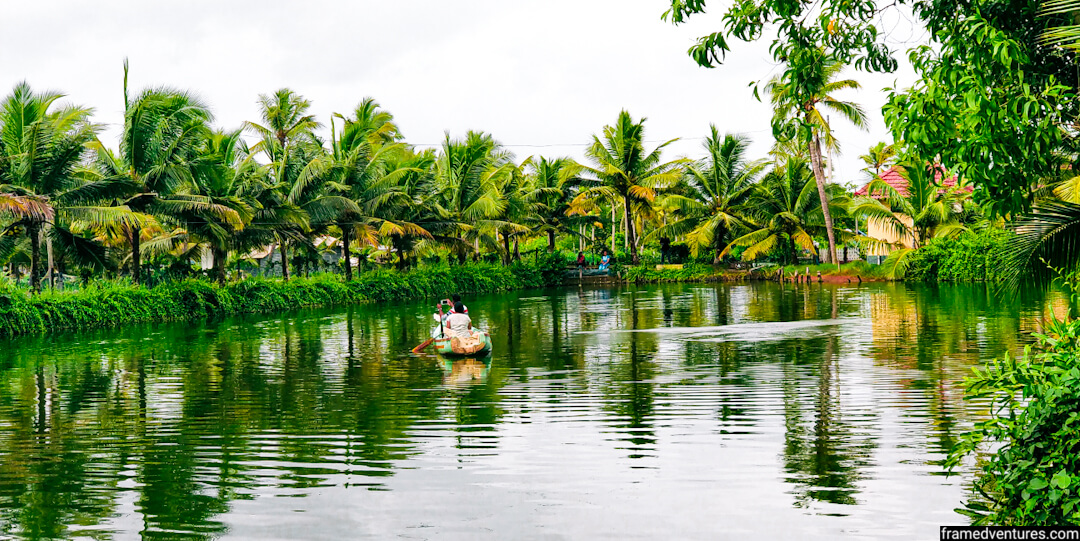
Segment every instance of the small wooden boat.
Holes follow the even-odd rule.
[[[492,348],[492,343],[489,333],[482,331],[478,331],[483,339],[483,346],[480,350],[470,353],[458,353],[454,352],[451,343],[451,338],[446,335],[436,336],[433,345],[436,352],[444,356],[467,357],[483,356],[489,354]]]

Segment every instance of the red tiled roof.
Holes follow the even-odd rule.
[[[908,196],[908,182],[901,174],[902,168],[899,166],[892,166],[879,177],[885,182],[896,190],[903,196]],[[947,178],[942,181],[942,174],[945,169],[938,167],[935,173],[935,182],[939,183],[942,187],[943,192],[945,188],[954,187],[957,183],[957,177],[953,175]],[[869,195],[869,188],[870,184],[868,183],[854,193],[857,196],[864,196]],[[972,187],[968,186],[963,188],[969,193],[973,192]]]

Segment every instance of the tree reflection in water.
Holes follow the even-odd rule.
[[[573,414],[578,429],[601,435],[597,444],[611,447],[626,470],[660,467],[666,445],[686,432],[711,440],[710,454],[723,454],[759,437],[772,442],[780,471],[760,471],[788,483],[793,506],[813,508],[818,504],[858,506],[885,444],[901,436],[883,433],[883,410],[899,419],[905,452],[932,461],[951,445],[957,428],[978,413],[962,402],[959,382],[974,363],[1020,348],[1048,304],[1034,300],[1002,305],[979,286],[911,287],[898,284],[841,287],[827,284],[675,285],[528,292],[468,300],[477,326],[490,330],[495,344],[492,358],[445,361],[408,351],[429,333],[430,315],[425,305],[350,308],[195,325],[149,327],[11,341],[0,352],[0,536],[43,538],[83,535],[102,539],[139,532],[144,538],[215,538],[229,533],[226,516],[239,501],[268,497],[306,497],[337,485],[384,491],[403,465],[429,451],[431,442],[449,434],[459,462],[478,461],[498,453],[508,423],[556,422],[542,415]],[[771,332],[770,322],[835,319],[843,323],[800,334]],[[702,337],[691,330],[718,325],[750,325],[757,335]]]

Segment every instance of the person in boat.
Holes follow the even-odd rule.
[[[442,317],[444,322],[448,316],[456,312],[456,306],[458,305],[462,306],[464,310],[464,314],[468,314],[468,309],[461,301],[461,296],[455,293],[451,297],[451,299],[445,299],[439,302],[440,304],[451,307]]]
[[[609,267],[610,263],[611,257],[605,249],[602,255],[598,269],[601,271],[607,271]]]
[[[579,269],[579,270],[583,270],[586,265],[586,259],[584,253],[581,251],[579,251],[577,259],[577,265]]]
[[[446,332],[447,336],[456,336],[462,339],[466,339],[472,336],[473,330],[471,323],[471,318],[467,315],[465,306],[459,301],[453,305],[453,310],[445,320]]]

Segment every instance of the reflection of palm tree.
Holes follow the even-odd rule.
[[[840,405],[835,390],[837,385],[836,356],[839,345],[837,335],[831,335],[814,344],[824,348],[813,352],[820,354],[813,426],[808,431],[799,398],[804,392],[799,387],[799,376],[791,371],[793,365],[787,362],[783,364],[786,373],[783,379],[785,410],[785,439],[784,460],[786,472],[793,475],[786,480],[800,486],[796,493],[797,505],[806,505],[812,500],[851,505],[857,503],[855,496],[858,492],[857,483],[863,476],[859,469],[868,465],[875,444],[871,438],[861,440],[849,424],[843,421],[839,414]],[[789,343],[776,346],[788,349],[787,355],[801,355],[795,350],[810,347],[805,341],[797,345]]]

